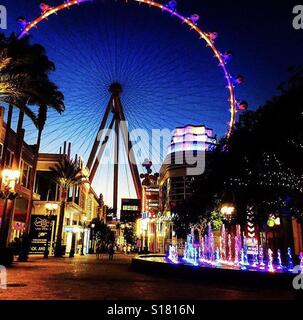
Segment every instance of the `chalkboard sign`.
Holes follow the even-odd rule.
[[[33,215],[31,218],[31,227],[30,231],[32,242],[31,240],[30,253],[33,254],[44,254],[47,241],[48,237],[53,235],[53,230],[55,230],[56,220],[56,216],[52,216],[51,219],[51,225],[49,229],[49,219],[47,215]],[[51,240],[49,241],[49,245],[50,247]]]

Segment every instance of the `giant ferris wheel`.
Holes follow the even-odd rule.
[[[72,0],[51,0],[40,4],[40,13],[32,20],[21,15],[18,19],[22,29],[19,38],[29,35],[36,41],[45,46],[51,59],[55,61],[57,68],[54,78],[65,95],[67,110],[61,119],[51,113],[45,130],[42,148],[49,152],[55,151],[61,138],[72,142],[77,153],[83,155],[90,170],[90,181],[105,186],[104,194],[110,188],[113,208],[117,209],[119,188],[118,181],[123,169],[116,163],[113,167],[113,175],[111,180],[109,164],[100,163],[103,158],[114,156],[116,160],[122,157],[129,166],[124,172],[123,184],[127,186],[129,195],[133,192],[140,198],[141,187],[137,165],[150,156],[148,152],[161,152],[146,144],[147,154],[133,154],[132,141],[129,137],[129,130],[136,128],[143,128],[149,131],[153,128],[173,128],[191,123],[198,124],[202,122],[218,131],[225,130],[224,134],[229,137],[232,133],[238,111],[247,108],[247,103],[236,100],[235,87],[244,81],[241,75],[232,75],[228,68],[233,54],[229,51],[220,51],[216,44],[218,33],[214,31],[206,31],[200,27],[200,17],[196,14],[183,15],[178,12],[178,4],[174,0],[165,2],[145,0],[112,1]],[[106,132],[112,128],[117,134],[115,139],[110,139]],[[34,129],[27,128],[28,140],[35,135]],[[105,132],[103,138],[98,136],[100,129]],[[169,15],[176,20],[168,23]],[[121,125],[127,119],[129,126]],[[124,156],[122,150],[125,146]]]

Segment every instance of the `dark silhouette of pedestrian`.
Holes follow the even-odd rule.
[[[101,243],[99,240],[96,246],[96,259],[99,260],[102,252],[100,251],[102,251],[101,247]]]
[[[109,260],[113,260],[114,252],[114,247],[112,243],[111,242],[108,246],[108,250]]]

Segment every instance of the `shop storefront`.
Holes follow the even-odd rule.
[[[89,253],[90,243],[90,229],[88,228],[84,228],[78,225],[70,225],[64,227],[64,238],[63,236],[65,247],[66,245],[66,254],[71,254],[69,253],[74,252],[74,254],[82,254],[82,245],[83,247],[83,254],[87,254]]]
[[[173,231],[173,227],[170,215],[169,213],[165,214],[158,213],[158,214],[147,213],[143,213],[141,219],[137,220],[136,230],[137,236],[140,240],[141,250],[150,252],[155,253],[163,253],[167,252],[168,248],[172,241]]]
[[[31,239],[30,254],[44,254],[46,250],[47,242],[48,246],[49,254],[52,255],[54,250],[55,238],[55,233],[57,222],[57,216],[52,216],[50,217],[46,215],[33,215],[31,218],[31,224],[30,233]]]

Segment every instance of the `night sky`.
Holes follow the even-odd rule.
[[[57,65],[56,73],[52,76],[66,96],[66,114],[60,118],[51,111],[43,138],[42,151],[55,153],[64,140],[73,141],[73,153],[79,153],[86,159],[108,99],[107,86],[114,81],[120,81],[124,88],[122,99],[131,129],[140,128],[150,131],[154,128],[169,128],[189,124],[204,124],[213,128],[218,137],[224,135],[228,118],[228,96],[221,70],[217,66],[212,53],[197,36],[174,18],[143,5],[105,0],[97,0],[93,3],[85,4],[52,17],[32,32],[32,41],[41,43],[45,46],[50,57]],[[243,74],[246,80],[244,85],[236,91],[239,100],[248,100],[251,109],[255,109],[277,93],[276,86],[288,77],[288,66],[302,66],[303,40],[303,31],[295,31],[292,26],[292,8],[298,3],[290,1],[252,1],[178,0],[178,11],[186,16],[197,12],[201,17],[199,24],[204,31],[219,31],[219,37],[215,42],[220,51],[232,50],[233,58],[228,67],[231,75]],[[9,17],[9,32],[18,31],[15,18],[21,15],[33,20],[39,13],[38,0],[5,0],[0,2],[7,6]],[[102,186],[110,183],[109,165],[104,164],[97,177],[96,190],[104,193],[110,203],[111,192]],[[122,168],[124,186],[120,191],[120,196],[133,196],[133,188],[125,178],[129,175],[126,169]],[[36,133],[28,121],[26,127],[27,131],[26,138],[29,143],[34,142]],[[142,154],[137,157],[139,163],[149,154]],[[54,5],[63,1],[52,0],[47,3]],[[109,150],[106,157],[110,157]]]

